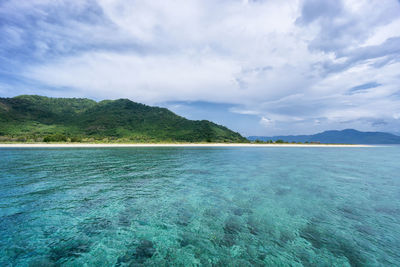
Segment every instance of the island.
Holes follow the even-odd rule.
[[[53,98],[35,95],[24,95],[11,98],[0,98],[0,143],[55,143],[182,143],[248,143],[249,141],[238,133],[225,127],[206,120],[189,120],[175,114],[166,108],[154,107],[134,102],[128,99],[108,100],[97,102],[93,100],[81,98]]]

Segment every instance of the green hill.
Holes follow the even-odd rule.
[[[33,95],[25,95],[12,98],[0,98],[0,141],[5,142],[9,141],[50,142],[76,141],[89,142],[212,142],[247,142],[247,139],[223,126],[205,120],[199,121],[192,121],[179,116],[165,108],[153,107],[133,102],[127,99],[109,100],[98,102],[89,99],[71,98],[51,98]]]

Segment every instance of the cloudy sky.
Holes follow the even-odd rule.
[[[176,113],[192,119],[209,119],[247,135],[307,134],[329,129],[355,128],[361,130],[382,131],[400,133],[400,0],[246,0],[158,0],[146,1],[124,0],[1,0],[0,5],[0,96],[7,97],[23,94],[34,94],[65,97],[88,97],[96,100],[126,98],[142,103],[167,107]]]

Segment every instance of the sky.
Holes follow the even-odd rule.
[[[400,1],[396,0],[193,0],[159,0],[145,1],[123,0],[0,0],[0,97],[11,97],[23,94],[34,94],[58,97],[85,97],[97,100],[127,98],[140,103],[166,107],[178,114],[191,119],[207,119],[226,126],[245,135],[262,135],[311,134],[326,130],[354,128],[363,131],[382,131],[400,134]]]

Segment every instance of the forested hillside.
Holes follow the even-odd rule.
[[[73,98],[51,98],[33,95],[24,95],[12,98],[0,98],[0,141],[33,142],[147,142],[246,142],[247,139],[223,126],[205,120],[199,121],[192,121],[177,115],[165,108],[153,107],[133,102],[127,99],[111,100],[106,100],[99,102],[87,99]]]

